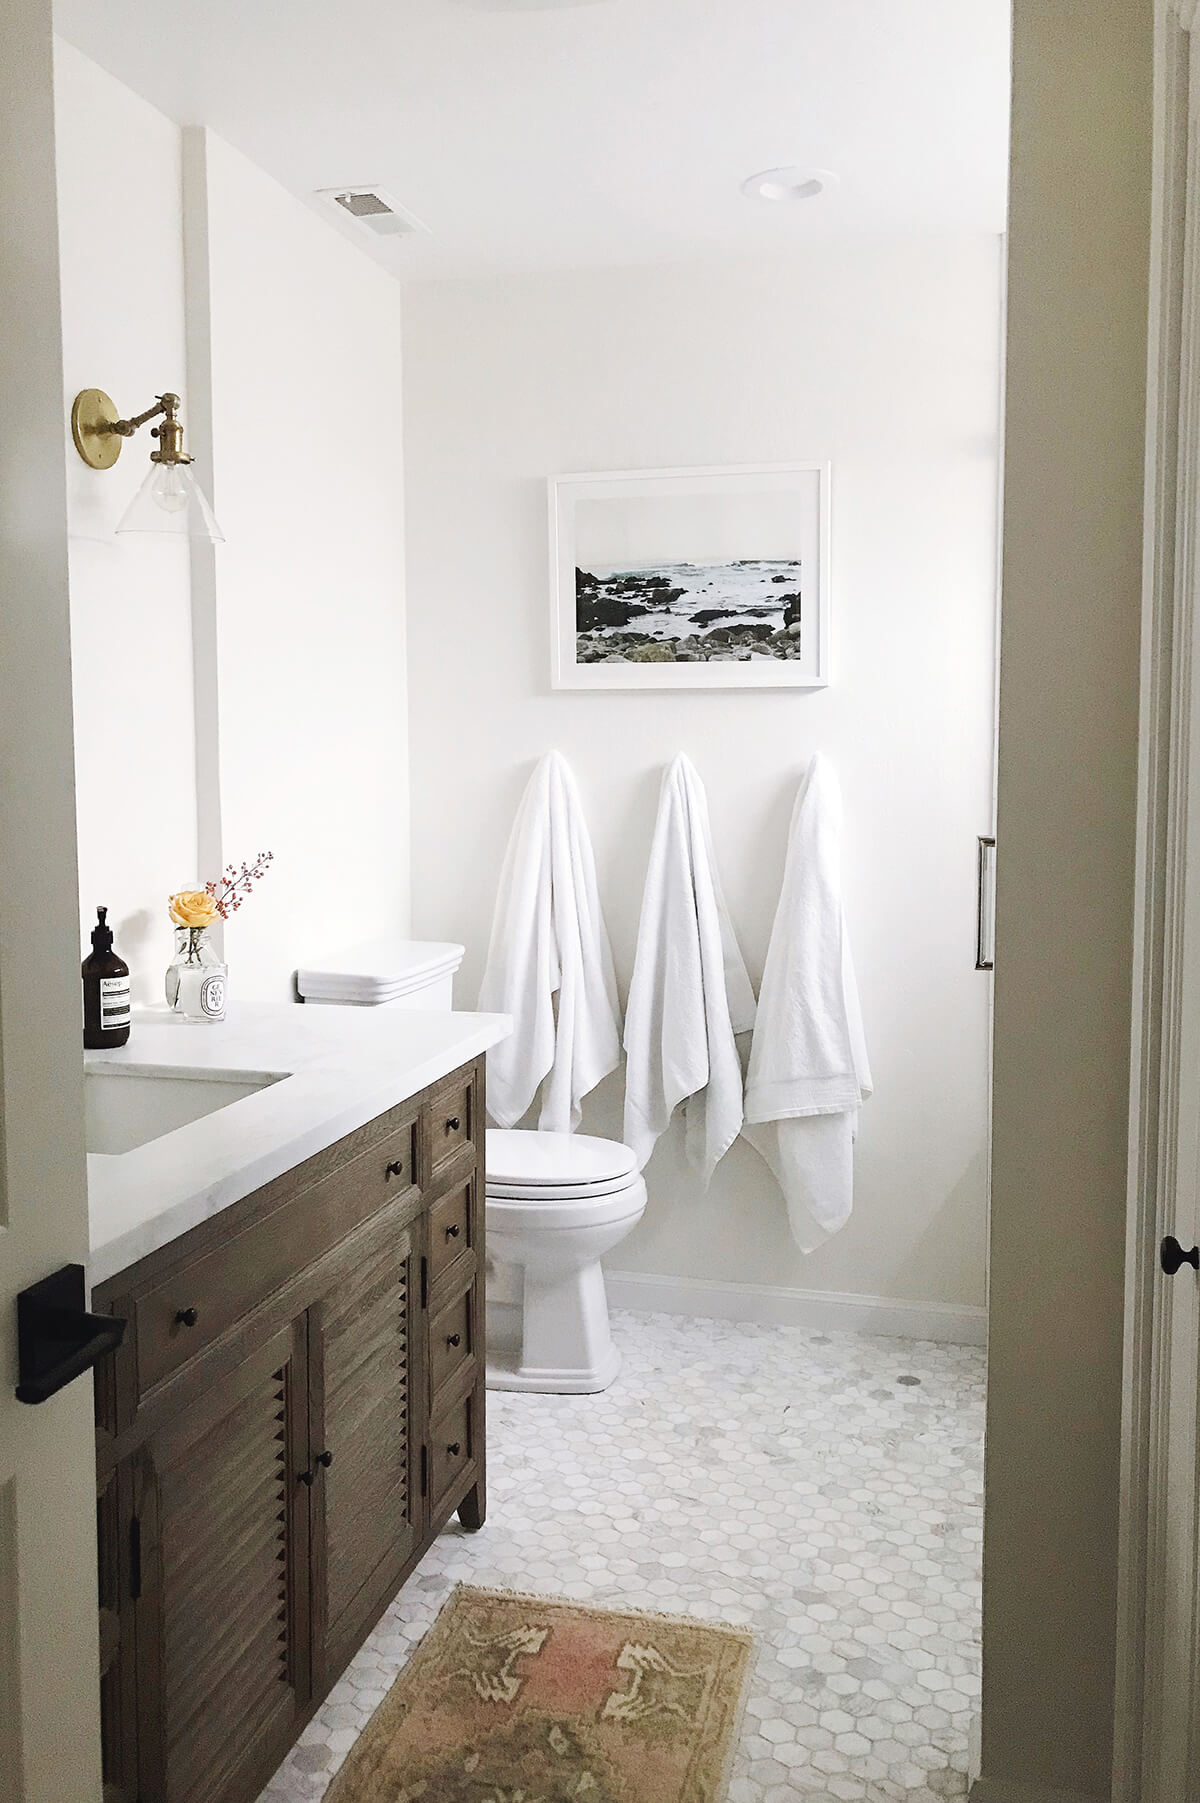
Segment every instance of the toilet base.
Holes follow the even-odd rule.
[[[577,1367],[558,1369],[541,1369],[523,1366],[520,1361],[520,1351],[514,1348],[506,1355],[506,1349],[501,1347],[493,1354],[490,1348],[486,1364],[486,1385],[488,1389],[563,1394],[590,1394],[605,1391],[614,1381],[620,1372],[621,1358],[616,1346],[610,1346],[608,1359],[594,1370],[582,1371]]]
[[[496,1271],[498,1296],[489,1295],[486,1314],[487,1338],[486,1383],[491,1388],[570,1394],[596,1393],[605,1389],[616,1379],[622,1361],[611,1337],[602,1269],[598,1260],[578,1268],[535,1273],[530,1268],[510,1267]],[[521,1300],[503,1300],[506,1290],[511,1297],[514,1287]]]

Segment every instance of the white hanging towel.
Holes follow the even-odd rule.
[[[853,1143],[859,1107],[872,1089],[857,989],[842,905],[840,867],[842,804],[836,777],[824,757],[813,757],[794,806],[783,884],[768,949],[751,1052],[745,1103],[745,1135],[765,1159],[783,1189],[794,1239],[807,1253],[846,1223],[853,1200]]]
[[[734,1035],[754,1026],[755,998],[724,900],[714,862],[706,796],[695,766],[681,753],[665,772],[643,898],[624,1038],[627,1059],[624,1136],[643,1168],[678,1104],[685,1104],[687,1154],[706,1187],[717,1164],[742,1128],[744,1082]]]
[[[600,907],[592,849],[573,775],[560,753],[550,751],[538,763],[520,802],[502,869],[479,1008],[511,1014],[514,1032],[487,1053],[487,1112],[501,1127],[513,1127],[527,1112],[543,1080],[547,1078],[538,1125],[542,1131],[571,1132],[580,1124],[582,1098],[621,1061],[620,1018],[612,955]]]

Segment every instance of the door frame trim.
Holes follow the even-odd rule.
[[[1121,1509],[1118,1575],[1113,1803],[1166,1803],[1183,1792],[1174,1783],[1186,1741],[1169,1697],[1168,1466],[1174,1441],[1190,1427],[1172,1414],[1171,1340],[1175,1290],[1158,1272],[1158,1244],[1174,1225],[1180,1173],[1195,1168],[1195,1143],[1184,1102],[1194,1076],[1195,996],[1185,988],[1185,929],[1189,943],[1200,898],[1196,893],[1200,852],[1200,754],[1200,704],[1195,639],[1200,574],[1200,222],[1187,220],[1200,198],[1200,0],[1156,0],[1152,228],[1147,390],[1144,556],[1126,1256]]]

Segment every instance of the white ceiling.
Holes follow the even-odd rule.
[[[429,228],[430,236],[376,241],[348,220],[335,223],[405,280],[500,269],[562,268],[792,249],[828,232],[1002,231],[1007,176],[1009,0],[337,0],[56,0],[60,34],[182,124],[207,123],[302,198],[335,186],[377,183]],[[767,203],[740,194],[744,177],[776,164],[832,169],[839,184],[815,201]]]

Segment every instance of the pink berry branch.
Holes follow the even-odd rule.
[[[268,851],[259,853],[252,864],[243,863],[239,868],[231,862],[220,879],[206,882],[206,891],[211,896],[222,919],[237,911],[249,894],[254,884],[264,876],[273,858],[273,852]]]

